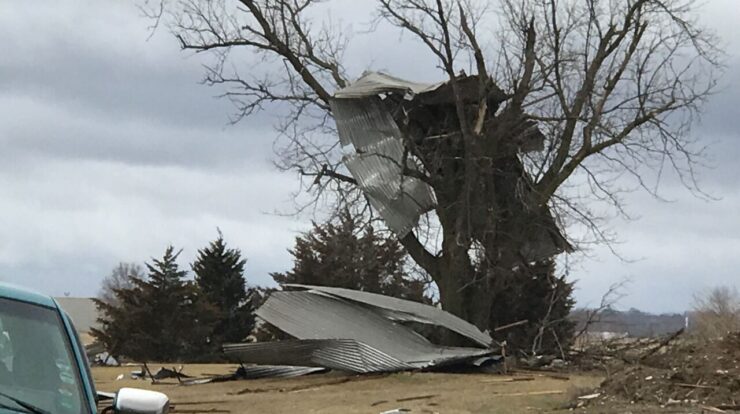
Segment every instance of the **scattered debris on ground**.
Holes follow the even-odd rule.
[[[324,368],[316,367],[288,366],[262,365],[240,365],[234,372],[230,374],[210,376],[206,377],[187,380],[182,382],[182,385],[196,385],[229,381],[266,378],[289,378],[328,371]]]
[[[154,383],[161,380],[174,378],[181,382],[184,379],[188,379],[192,377],[183,373],[183,367],[182,365],[177,368],[168,369],[170,368],[161,367],[154,373],[151,372],[146,364],[143,364],[141,368],[130,372],[130,378],[136,380],[145,379],[149,379]],[[117,380],[124,379],[119,376]]]
[[[96,341],[89,344],[85,345],[85,350],[88,360],[92,366],[119,366],[119,361],[107,352],[104,345],[97,341]]]
[[[610,402],[620,400],[632,403],[653,403],[664,407],[688,405],[720,410],[740,410],[740,332],[734,332],[720,339],[710,340],[691,338],[684,338],[674,335],[657,342],[658,346],[643,348],[642,354],[637,352],[637,347],[633,345],[626,347],[627,352],[618,357],[614,357],[611,364],[607,368],[608,376],[594,394],[580,396],[577,400],[576,407],[599,401],[606,405]]]
[[[177,408],[173,414],[187,408],[204,414],[213,410],[228,410],[232,413],[255,412],[285,412],[335,414],[360,413],[378,414],[383,411],[404,408],[418,414],[449,413],[488,413],[495,414],[551,412],[564,404],[571,394],[570,389],[589,389],[598,385],[603,378],[595,375],[569,374],[570,381],[554,379],[544,372],[517,373],[504,375],[421,372],[378,373],[374,374],[347,374],[335,372],[320,373],[290,378],[264,378],[245,381],[227,381],[194,386],[184,386],[172,379],[156,382],[129,379],[131,367],[117,367],[94,367],[92,371],[99,389],[108,390],[130,387],[150,389],[166,393]],[[233,373],[239,366],[235,364],[186,364],[183,371],[196,379]],[[149,367],[154,373],[161,366],[150,363]],[[119,381],[114,380],[122,373],[126,378]],[[532,378],[528,380],[513,380],[524,377]]]

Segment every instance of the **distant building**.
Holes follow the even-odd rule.
[[[89,334],[91,328],[98,327],[99,325],[97,321],[98,316],[98,312],[92,298],[64,297],[57,297],[55,299],[61,307],[71,318],[78,332],[82,335]]]

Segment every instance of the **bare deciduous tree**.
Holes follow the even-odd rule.
[[[691,330],[701,338],[712,339],[725,336],[729,332],[740,331],[740,295],[736,289],[728,286],[718,286],[702,294],[695,295],[694,300],[694,307],[692,315]]]
[[[121,262],[111,271],[110,275],[105,278],[102,282],[97,298],[104,303],[115,306],[117,301],[115,293],[116,289],[128,289],[133,287],[132,278],[144,279],[144,275],[143,268],[139,265],[135,263],[129,263]]]
[[[644,174],[671,168],[691,191],[699,191],[693,174],[701,158],[701,148],[689,131],[701,105],[713,91],[722,55],[712,34],[697,24],[694,0],[503,0],[493,3],[464,0],[377,0],[376,23],[390,24],[412,35],[435,57],[454,98],[447,120],[404,131],[407,155],[423,167],[413,175],[433,187],[437,202],[431,222],[438,223],[442,239],[435,250],[421,237],[422,228],[400,239],[411,257],[429,273],[438,286],[443,307],[486,329],[492,325],[492,301],[505,299],[532,261],[521,253],[537,230],[539,219],[553,211],[559,224],[582,224],[594,241],[607,242],[611,239],[598,215],[589,208],[595,200],[607,202],[622,212],[617,177],[628,174],[653,195],[657,190]],[[268,106],[274,111],[286,111],[279,126],[280,168],[299,171],[305,179],[303,188],[315,201],[328,200],[373,215],[354,179],[344,170],[330,106],[333,92],[351,83],[342,61],[348,40],[328,19],[315,17],[323,2],[306,0],[174,0],[151,10],[157,19],[164,18],[184,49],[213,54],[204,83],[221,86],[237,110],[234,123]],[[544,150],[524,153],[506,150],[516,135],[535,126],[544,136]],[[493,42],[482,27],[497,27]]]

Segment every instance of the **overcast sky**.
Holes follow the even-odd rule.
[[[291,210],[291,193],[299,187],[295,174],[276,172],[271,163],[274,119],[267,113],[232,126],[228,124],[231,104],[213,97],[219,92],[198,83],[202,76],[201,58],[180,51],[174,39],[163,30],[148,40],[147,24],[132,3],[117,1],[33,1],[4,2],[0,7],[0,161],[0,280],[26,285],[53,295],[89,296],[96,293],[101,279],[120,261],[143,262],[163,253],[168,243],[184,250],[180,261],[184,267],[220,228],[228,242],[247,255],[247,280],[254,284],[270,283],[269,272],[286,270],[291,264],[288,252],[298,231],[306,230],[309,217],[283,217],[271,213]],[[632,280],[620,305],[656,312],[681,311],[690,307],[692,293],[719,284],[740,285],[740,78],[740,8],[735,0],[711,0],[701,17],[720,34],[730,55],[721,93],[714,97],[696,131],[712,147],[713,167],[700,173],[704,189],[721,200],[709,202],[696,198],[670,181],[662,190],[671,203],[659,202],[640,192],[627,197],[629,211],[640,219],[630,222],[617,220],[610,223],[623,242],[617,249],[633,262],[622,262],[605,249],[596,249],[573,270],[571,277],[578,280],[577,298],[580,305],[596,304],[609,285],[626,277]],[[383,31],[354,38],[349,54],[353,74],[370,67],[417,80],[434,80],[431,61],[413,51],[414,45],[398,46],[398,33]],[[341,0],[331,14],[360,30],[360,23],[346,20],[349,9],[362,16],[373,8]]]

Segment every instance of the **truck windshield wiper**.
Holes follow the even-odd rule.
[[[4,397],[9,400],[10,400],[20,407],[22,407],[27,412],[33,414],[50,414],[49,412],[34,405],[30,403],[26,402],[11,395],[4,393],[0,391],[0,396]]]

